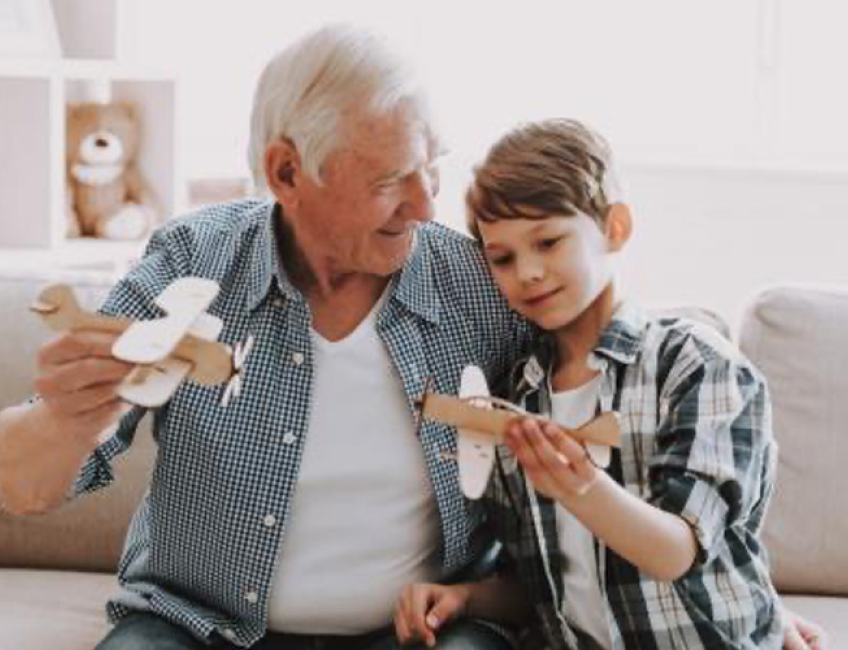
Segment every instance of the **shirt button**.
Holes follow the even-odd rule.
[[[278,308],[283,306],[284,302],[283,298],[278,297],[274,298],[272,302],[273,306]]]
[[[257,592],[253,591],[250,591],[245,594],[245,600],[249,603],[254,604],[258,602],[258,596]]]
[[[235,631],[229,628],[225,628],[222,633],[227,639],[231,641],[235,641],[237,636]]]
[[[276,522],[276,517],[272,514],[267,514],[263,519],[264,525],[269,528],[275,526]]]
[[[292,362],[297,366],[301,366],[304,362],[305,358],[303,354],[299,352],[294,352],[291,357]]]
[[[290,445],[297,441],[297,436],[291,431],[287,431],[282,438],[282,442],[287,445]]]

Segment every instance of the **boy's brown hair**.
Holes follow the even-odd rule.
[[[521,125],[505,135],[492,146],[482,164],[475,168],[472,182],[466,193],[467,223],[470,232],[479,239],[478,221],[493,222],[501,219],[542,218],[553,215],[573,216],[581,211],[603,226],[612,198],[608,196],[607,173],[613,174],[610,147],[603,138],[576,120],[557,118]]]

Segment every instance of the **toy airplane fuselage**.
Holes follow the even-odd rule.
[[[117,359],[133,364],[134,368],[119,386],[118,393],[126,401],[145,407],[159,406],[167,401],[186,376],[202,384],[216,384],[229,381],[234,373],[232,354],[228,346],[215,342],[224,324],[219,319],[204,312],[218,294],[218,285],[213,281],[201,278],[188,277],[175,280],[156,298],[155,304],[165,312],[165,316],[155,320],[139,321],[102,315],[82,310],[69,286],[59,284],[47,287],[31,307],[53,330],[94,330],[120,334],[113,345],[112,352]]]
[[[543,418],[526,412],[514,405],[490,396],[485,376],[480,368],[470,365],[463,369],[458,397],[441,394],[426,389],[420,401],[420,413],[425,418],[456,427],[458,431],[457,450],[460,484],[464,494],[471,499],[478,499],[484,491],[494,465],[496,445],[503,444],[509,424],[518,416]],[[564,429],[571,437],[587,446],[597,446],[605,450],[620,446],[620,428],[617,414],[608,411],[577,429]]]

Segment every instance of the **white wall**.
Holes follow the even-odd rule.
[[[181,74],[185,142],[183,159],[189,178],[247,176],[244,152],[253,85],[267,57],[302,33],[330,20],[349,20],[381,29],[412,53],[426,74],[452,153],[444,159],[440,219],[461,228],[463,191],[470,166],[481,157],[486,145],[516,121],[551,115],[575,116],[593,123],[611,139],[622,160],[639,222],[629,255],[630,287],[648,302],[693,302],[712,307],[735,323],[745,300],[762,283],[789,280],[848,283],[848,267],[839,248],[848,236],[848,106],[840,62],[848,59],[848,43],[838,31],[848,20],[848,6],[828,0],[719,0],[697,3],[668,0],[523,0],[519,4],[474,0],[430,0],[425,3],[390,3],[379,0],[315,0],[299,3],[259,0],[228,2],[204,0],[147,0],[133,4],[125,51],[142,62],[171,66]]]
[[[630,291],[649,304],[696,304],[717,310],[735,328],[747,302],[758,288],[774,283],[793,282],[848,285],[848,263],[844,249],[848,236],[848,174],[768,171],[627,165],[625,171],[630,181],[629,197],[634,207],[636,226],[625,265]]]

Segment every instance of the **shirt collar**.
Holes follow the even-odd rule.
[[[256,212],[257,225],[255,244],[251,252],[250,269],[250,279],[248,286],[247,306],[249,310],[253,310],[264,300],[268,293],[271,285],[272,279],[276,278],[278,288],[284,296],[295,299],[299,297],[299,293],[290,282],[280,259],[275,232],[275,222],[280,216],[280,206],[271,200],[260,205]]]
[[[430,226],[425,224],[418,227],[415,233],[410,252],[402,269],[395,275],[390,290],[391,299],[400,303],[412,313],[435,325],[439,324],[440,304],[438,292],[434,280],[435,262],[430,247],[426,245],[427,230]]]
[[[440,303],[433,277],[433,264],[432,253],[422,240],[424,225],[416,231],[410,252],[401,270],[394,275],[389,290],[389,298],[400,303],[411,312],[434,324],[438,324]],[[279,204],[267,201],[258,208],[260,220],[255,247],[252,252],[252,263],[251,280],[248,284],[248,309],[253,310],[264,300],[270,288],[272,278],[276,278],[278,288],[284,297],[294,300],[301,300],[302,296],[289,279],[279,255],[275,231],[275,222],[281,215]]]
[[[625,301],[616,308],[609,323],[601,335],[592,355],[599,367],[603,367],[607,358],[624,365],[629,365],[635,362],[643,344],[643,334],[647,324],[647,318],[644,312],[635,304]],[[553,335],[543,333],[538,340],[531,355],[520,365],[521,377],[517,378],[519,384],[537,390],[552,372],[556,354],[556,344]]]
[[[647,317],[643,310],[633,303],[625,300],[616,309],[610,322],[602,334],[593,352],[597,356],[610,358],[622,364],[629,365],[635,361],[643,345],[643,334],[647,324]]]

